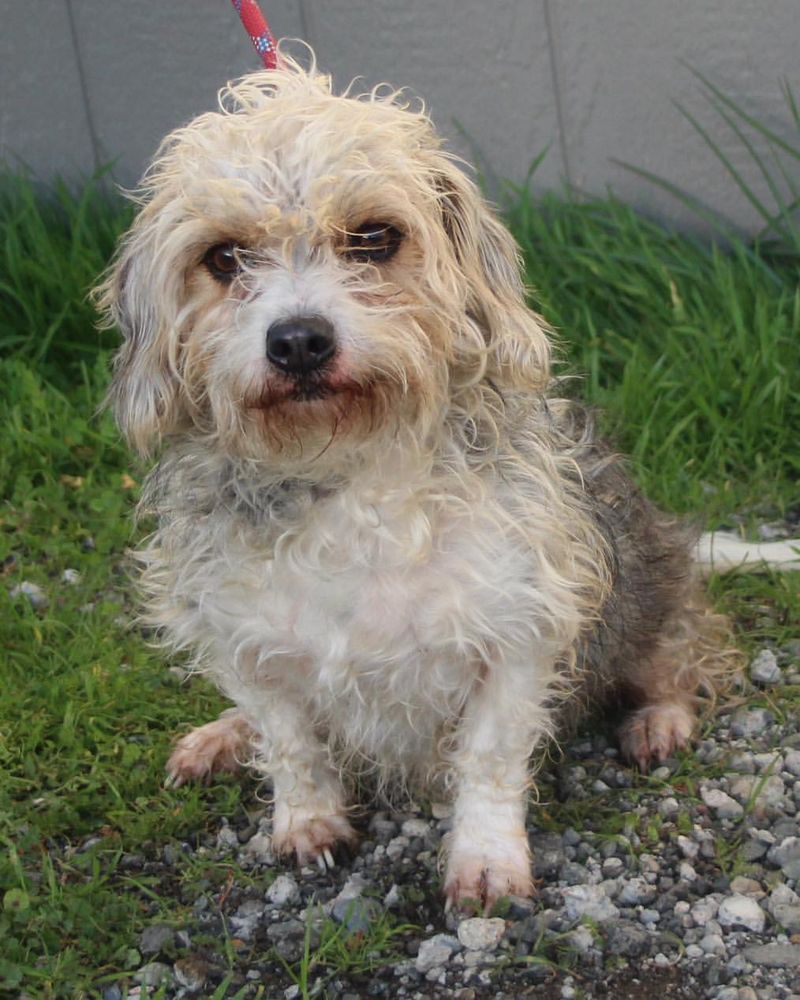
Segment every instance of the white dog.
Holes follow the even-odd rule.
[[[334,847],[355,837],[348,816],[356,781],[374,778],[378,788],[439,782],[454,800],[444,883],[448,902],[492,905],[500,895],[533,891],[525,819],[531,754],[567,715],[606,698],[631,706],[620,736],[625,754],[643,768],[688,743],[700,693],[726,669],[724,621],[708,611],[692,580],[690,536],[638,493],[618,459],[593,436],[591,416],[579,405],[552,398],[548,329],[526,305],[515,244],[474,187],[443,150],[427,116],[404,106],[398,94],[333,95],[328,78],[285,59],[280,70],[255,73],[222,93],[221,107],[168,136],[144,179],[141,209],[98,296],[108,318],[124,332],[111,395],[121,429],[141,454],[161,452],[142,503],[160,519],[156,534],[141,555],[149,616],[172,649],[192,651],[195,663],[237,707],[181,740],[169,766],[175,784],[246,760],[270,778],[274,797],[274,846],[300,859],[332,864]]]

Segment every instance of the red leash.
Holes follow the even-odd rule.
[[[256,0],[232,0],[233,5],[239,15],[245,29],[248,33],[256,50],[260,56],[266,68],[271,70],[277,68],[277,44],[268,24],[261,11]]]

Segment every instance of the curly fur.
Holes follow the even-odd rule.
[[[253,74],[222,91],[220,108],[168,136],[143,181],[139,212],[97,297],[109,320],[123,331],[110,398],[122,431],[141,455],[161,452],[142,504],[158,516],[158,530],[140,554],[148,616],[172,650],[185,650],[239,710],[184,739],[170,765],[174,782],[248,758],[273,781],[275,846],[329,862],[334,843],[351,838],[342,773],[370,772],[383,784],[444,780],[455,801],[445,888],[451,903],[532,891],[524,815],[531,752],[583,703],[625,696],[635,710],[621,736],[628,755],[645,767],[690,738],[699,689],[712,687],[718,663],[709,652],[722,623],[707,611],[692,579],[689,535],[637,493],[618,458],[594,438],[590,413],[551,395],[549,330],[526,305],[516,246],[474,186],[440,145],[428,118],[393,92],[336,96],[327,77],[285,59],[280,70]],[[331,364],[301,386],[269,364],[264,333],[275,321],[311,313],[333,323],[337,349]],[[376,219],[403,234],[397,254],[380,264],[354,260],[341,250],[347,234]],[[202,262],[206,249],[226,240],[237,245],[239,272],[229,285],[216,280]]]

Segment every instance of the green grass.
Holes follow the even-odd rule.
[[[510,207],[512,227],[524,251],[535,303],[562,336],[567,371],[584,377],[564,388],[579,393],[603,409],[606,429],[632,458],[639,479],[654,498],[670,509],[703,513],[708,520],[722,520],[734,510],[771,504],[780,509],[796,502],[800,452],[796,446],[800,417],[800,299],[794,267],[772,265],[743,244],[711,251],[687,238],[670,234],[617,201],[576,203],[549,197],[536,203],[526,191],[519,191]]]
[[[186,859],[175,886],[132,874],[121,862],[127,852],[152,852],[211,829],[247,804],[240,782],[220,779],[208,788],[162,789],[163,765],[175,732],[215,714],[220,700],[200,683],[181,684],[135,629],[124,551],[134,542],[130,517],[142,471],[132,463],[107,415],[99,415],[114,336],[95,333],[86,291],[106,261],[130,211],[95,183],[74,196],[64,187],[42,193],[26,179],[7,175],[0,180],[0,556],[0,676],[5,696],[0,705],[0,989],[36,998],[96,996],[103,982],[117,981],[143,961],[135,950],[141,930],[155,919],[180,925],[186,916],[182,897],[224,884],[231,866]],[[612,200],[583,204],[516,191],[507,210],[524,251],[537,305],[561,332],[565,371],[584,376],[565,385],[606,409],[605,426],[632,455],[636,474],[660,503],[718,524],[749,508],[782,513],[796,503],[800,436],[800,306],[792,248],[757,250],[740,243],[716,251],[666,231]],[[796,637],[799,608],[795,579],[739,577],[715,587],[741,624],[747,646]],[[389,960],[399,928],[381,925],[366,941],[350,942],[332,927],[315,953],[307,951],[290,975],[307,990],[310,969],[356,972]],[[49,597],[46,609],[9,594],[24,579],[38,584]],[[237,987],[223,977],[214,996],[238,996]],[[553,822],[562,824],[581,804],[566,806]],[[78,584],[62,582],[67,568],[80,571]]]

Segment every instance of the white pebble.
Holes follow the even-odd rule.
[[[690,912],[695,925],[699,927],[704,927],[707,923],[715,918],[717,914],[719,905],[718,899],[713,896],[707,896],[695,901],[691,906]]]
[[[459,943],[452,935],[438,934],[429,939],[422,941],[419,947],[415,962],[415,969],[421,973],[427,973],[446,964],[454,952],[460,949]]]
[[[425,820],[417,818],[412,818],[403,822],[401,829],[402,835],[408,838],[424,837],[430,833],[430,826]]]
[[[300,894],[298,885],[294,878],[288,875],[282,874],[277,876],[267,891],[267,899],[274,905],[280,907],[297,903],[300,901]]]
[[[36,584],[29,581],[23,581],[9,592],[12,599],[22,596],[26,597],[32,606],[36,609],[40,609],[45,608],[48,604],[48,598],[42,589]]]
[[[774,653],[769,649],[762,649],[750,664],[749,671],[751,680],[755,683],[765,686],[770,686],[780,682],[782,675]]]
[[[722,928],[743,928],[759,933],[765,928],[765,913],[755,900],[746,896],[735,894],[723,899],[720,904],[717,918]]]
[[[492,951],[498,946],[505,932],[506,924],[502,918],[484,918],[476,917],[463,920],[459,924],[457,933],[459,942],[467,949]]]
[[[567,916],[571,919],[577,919],[584,916],[594,920],[600,921],[613,918],[619,915],[619,910],[608,898],[601,886],[589,885],[576,885],[567,887],[562,890]]]
[[[713,934],[708,934],[699,941],[699,946],[705,954],[720,956],[724,956],[726,952],[724,941],[719,935]]]
[[[714,810],[719,818],[738,818],[742,816],[744,811],[743,806],[726,793],[720,789],[701,785],[700,790],[701,797],[706,805],[710,808]]]

